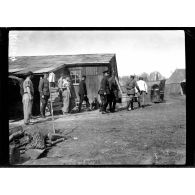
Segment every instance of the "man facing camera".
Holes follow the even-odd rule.
[[[101,101],[101,108],[102,114],[103,114],[107,113],[106,109],[108,105],[108,101],[110,94],[110,88],[108,79],[109,73],[108,71],[104,71],[103,73],[104,75],[101,81],[100,85],[100,89],[98,93],[99,93]]]
[[[49,83],[48,78],[49,74],[48,73],[44,73],[44,78],[40,80],[39,86],[39,90],[41,103],[41,117],[44,118],[45,118],[45,111],[48,101],[48,100],[50,96]]]

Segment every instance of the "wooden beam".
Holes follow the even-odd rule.
[[[121,87],[118,80],[116,76],[115,75],[115,79],[119,89],[121,93],[122,96],[123,93]]]

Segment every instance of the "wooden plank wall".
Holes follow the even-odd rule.
[[[100,87],[100,83],[102,78],[103,78],[103,73],[101,73],[109,68],[105,65],[103,66],[92,66],[80,67],[82,76],[83,75],[86,75],[86,83],[88,94],[88,96],[90,103],[93,101],[94,97],[98,97],[99,100],[99,98],[98,91]],[[74,85],[75,92],[78,100],[79,100],[78,92],[79,88],[79,86],[78,85]],[[77,67],[73,68],[76,70],[79,68]],[[71,68],[72,70],[74,69],[72,68]]]
[[[86,82],[88,93],[88,97],[90,102],[92,102],[94,98],[94,97],[98,97],[99,100],[99,98],[98,91],[100,87],[100,83],[102,78],[103,78],[103,71],[112,69],[111,68],[111,66],[107,65],[104,65],[100,66],[94,66],[76,67],[69,67],[58,70],[55,73],[56,77],[56,81],[60,78],[60,74],[63,73],[66,75],[70,74],[70,71],[73,70],[81,70],[81,75],[86,75]],[[78,85],[74,85],[74,90],[77,97],[77,100],[79,100],[78,92],[79,88],[79,86]]]

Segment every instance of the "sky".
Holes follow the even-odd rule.
[[[130,30],[100,31],[94,31],[10,31],[9,38],[9,56],[27,56],[50,55],[88,54],[103,53],[115,53],[116,57],[119,76],[127,76],[133,74],[139,75],[144,72],[149,73],[157,71],[167,78],[173,73],[176,68],[185,68],[185,39],[184,31],[179,31],[175,30],[171,31],[148,31],[134,31]]]

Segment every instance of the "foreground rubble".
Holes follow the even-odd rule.
[[[33,159],[34,160],[40,158],[42,154],[50,149],[58,143],[64,141],[69,138],[61,133],[51,133],[45,134],[36,124],[35,126],[31,126],[27,129],[23,128],[25,127],[19,126],[12,128],[10,128],[9,132],[10,152],[10,164],[15,164],[20,163],[22,156],[29,160],[29,159]]]

